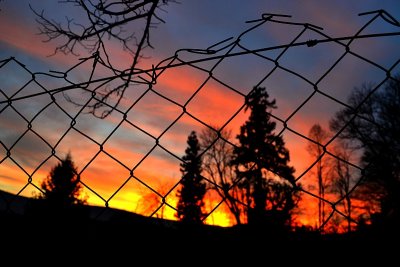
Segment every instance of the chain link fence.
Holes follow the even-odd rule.
[[[245,100],[254,86],[266,87],[270,96],[276,99],[278,108],[271,115],[278,125],[277,134],[285,138],[296,169],[296,181],[303,184],[299,216],[301,223],[321,227],[333,222],[337,216],[349,219],[342,207],[343,200],[354,192],[362,181],[364,168],[357,161],[341,157],[332,148],[341,131],[334,133],[323,144],[309,137],[308,131],[315,122],[325,125],[336,110],[350,107],[345,100],[352,86],[357,86],[375,73],[373,93],[390,80],[396,80],[394,73],[399,61],[396,54],[391,55],[392,65],[384,65],[376,50],[383,38],[399,38],[398,21],[384,11],[374,11],[361,14],[367,21],[354,35],[333,37],[324,33],[322,28],[311,24],[293,22],[289,16],[276,14],[263,14],[261,18],[247,22],[250,27],[236,38],[229,38],[204,49],[179,49],[175,54],[149,69],[136,69],[132,72],[113,73],[104,69],[99,53],[80,59],[79,63],[64,71],[36,72],[15,57],[0,60],[0,183],[3,190],[15,194],[16,198],[7,198],[0,193],[1,207],[11,212],[20,213],[16,200],[18,196],[30,196],[41,193],[40,183],[48,174],[51,167],[70,152],[78,167],[78,175],[90,204],[124,209],[147,216],[173,219],[176,211],[176,193],[181,178],[179,170],[188,134],[193,130],[200,132],[206,128],[215,131],[217,140],[222,140],[232,147],[237,145],[234,138],[225,138],[221,133],[228,128],[236,132],[247,117],[244,112]],[[334,197],[319,194],[313,169],[326,157],[340,160],[356,173],[346,194]],[[211,224],[232,225],[233,221],[224,203],[226,199],[210,194],[207,201],[205,222]],[[123,97],[107,95],[111,88],[115,88],[121,81],[130,83]],[[309,161],[306,148],[311,143],[321,148],[323,153]],[[317,222],[318,205],[321,201],[325,207],[323,221]],[[220,186],[205,176],[209,183]],[[309,214],[301,214],[303,207]]]

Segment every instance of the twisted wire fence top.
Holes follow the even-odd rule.
[[[359,84],[362,80],[343,80],[350,70],[353,76],[365,80],[369,74],[376,73],[374,92],[390,79],[396,79],[394,74],[399,63],[398,55],[392,54],[392,65],[384,65],[368,48],[383,38],[399,38],[399,22],[383,10],[359,14],[366,18],[366,23],[352,36],[330,37],[321,28],[312,24],[292,22],[289,15],[263,14],[260,19],[248,21],[249,28],[237,37],[224,40],[204,49],[179,49],[175,54],[149,69],[139,69],[115,74],[102,68],[101,54],[97,53],[82,59],[66,71],[36,72],[14,57],[0,61],[0,184],[2,189],[18,195],[30,196],[41,192],[40,183],[54,164],[62,159],[70,150],[78,166],[78,175],[91,204],[125,209],[146,215],[173,218],[176,204],[175,194],[180,182],[179,166],[185,147],[186,136],[193,130],[213,129],[217,138],[235,147],[236,141],[225,139],[221,134],[224,129],[238,129],[246,118],[244,111],[245,100],[254,86],[266,87],[270,95],[277,100],[278,109],[270,114],[278,126],[277,134],[284,137],[289,146],[293,161],[297,160],[296,181],[303,184],[316,183],[307,178],[314,166],[324,157],[332,157],[341,160],[359,174],[348,195],[354,191],[362,180],[365,167],[359,166],[357,161],[342,158],[331,149],[342,129],[336,133],[324,144],[308,138],[307,132],[315,121],[326,125],[333,112],[345,107],[354,110],[344,101],[352,87]],[[208,202],[206,222],[212,224],[216,213],[224,218],[224,199],[213,196]],[[347,195],[335,199],[325,198],[321,199],[331,208],[324,224],[335,214],[347,216],[338,206]],[[310,141],[324,149],[321,156],[311,161],[304,161],[305,147]],[[319,200],[320,196],[310,187],[298,186],[305,196],[303,202]],[[129,87],[123,96],[118,95],[104,96],[121,82],[129,82]],[[265,29],[279,27],[281,43],[273,43]],[[1,205],[13,212],[18,212],[10,199],[0,199]],[[323,57],[323,65],[313,65],[317,57]],[[385,25],[385,31],[376,31],[376,24]],[[314,118],[305,120],[307,114]]]

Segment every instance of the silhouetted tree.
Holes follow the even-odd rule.
[[[141,196],[140,200],[136,202],[136,208],[133,212],[147,216],[151,216],[164,219],[165,208],[172,208],[168,202],[168,195],[170,191],[174,186],[174,184],[169,183],[162,179],[163,182],[158,184],[154,187],[157,193],[151,191],[146,188],[142,191],[141,189],[140,194]],[[164,197],[164,202],[163,200]]]
[[[400,137],[400,75],[389,78],[383,86],[375,86],[363,84],[361,88],[355,88],[352,92],[348,100],[349,107],[338,112],[332,120],[330,126],[333,131],[341,131],[339,137],[345,140],[349,140],[354,147],[362,151],[361,163],[364,168],[364,172],[362,177],[365,187],[370,189],[367,198],[376,197],[380,202],[382,216],[386,222],[392,222],[394,227],[399,221],[400,215]]]
[[[270,101],[267,93],[264,87],[254,87],[252,91],[246,99],[246,103],[245,111],[250,110],[250,117],[240,129],[240,134],[236,136],[239,142],[238,146],[234,148],[232,163],[236,167],[236,172],[241,184],[245,191],[245,198],[247,206],[247,218],[249,224],[256,223],[260,223],[268,220],[278,224],[283,224],[289,222],[291,218],[291,211],[295,207],[298,197],[298,191],[295,190],[294,168],[288,166],[289,158],[289,152],[285,147],[284,139],[274,133],[276,123],[271,120],[270,109],[276,108],[275,100]]]
[[[176,215],[179,220],[186,223],[197,224],[201,224],[204,216],[202,209],[204,205],[203,199],[206,192],[206,186],[201,175],[202,169],[202,160],[199,153],[200,151],[200,145],[195,131],[192,131],[188,137],[187,142],[188,147],[186,148],[185,153],[182,159],[181,168],[182,177],[181,182],[181,187],[178,191],[177,197],[178,195],[177,213]]]
[[[340,198],[342,201],[345,213],[347,217],[347,231],[349,232],[351,231],[352,213],[352,202],[351,191],[355,183],[349,164],[351,155],[350,151],[345,143],[340,146],[335,148],[335,155],[338,157],[334,159],[333,167],[333,171],[331,172],[332,180],[332,191],[339,194]]]
[[[41,189],[43,190],[43,194],[40,195],[39,198],[45,200],[52,207],[57,209],[61,209],[68,208],[74,205],[81,204],[85,204],[86,200],[81,198],[81,192],[83,188],[79,181],[77,177],[77,169],[73,161],[72,162],[71,154],[68,153],[66,157],[54,167],[51,170],[50,174],[41,184]]]
[[[202,158],[204,174],[213,183],[210,183],[211,188],[216,191],[221,198],[225,200],[226,205],[236,220],[236,224],[241,224],[241,218],[244,212],[244,207],[242,203],[244,194],[243,195],[243,190],[239,185],[234,167],[231,163],[233,154],[233,146],[227,142],[231,137],[231,131],[224,129],[220,131],[220,138],[216,131],[210,128],[205,128],[200,135],[200,141],[202,149],[206,150]]]
[[[322,199],[325,199],[325,191],[328,182],[325,175],[328,170],[329,161],[328,163],[327,158],[323,157],[324,153],[323,145],[328,141],[329,133],[318,124],[314,124],[311,128],[309,132],[308,137],[314,141],[309,143],[307,147],[308,152],[313,158],[313,160],[317,160],[315,167],[318,187],[318,195],[320,199],[318,201],[318,226],[320,231],[324,231],[323,227],[325,219],[325,201]]]
[[[175,0],[152,0],[132,1],[118,0],[114,1],[102,0],[93,1],[71,0],[59,1],[64,4],[69,4],[74,7],[74,12],[67,17],[64,23],[53,19],[46,14],[31,7],[32,11],[36,14],[39,25],[40,33],[46,37],[46,42],[54,40],[57,45],[54,53],[72,54],[81,56],[82,49],[96,56],[101,65],[107,68],[117,76],[122,73],[129,74],[119,78],[119,85],[107,86],[98,89],[98,101],[93,104],[89,105],[90,112],[99,117],[103,118],[107,116],[118,106],[126,91],[133,79],[133,73],[143,55],[144,50],[148,47],[153,48],[150,41],[150,31],[164,21],[159,15],[160,11],[165,13],[165,6]],[[130,68],[121,67],[121,62],[113,62],[112,47],[110,41],[122,44],[122,51],[127,51],[131,56]],[[116,97],[116,101],[111,106],[107,105],[111,97]],[[102,112],[96,113],[102,108],[106,108]]]

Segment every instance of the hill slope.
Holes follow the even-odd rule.
[[[326,250],[330,248],[334,251],[352,247],[371,249],[371,245],[381,244],[385,237],[360,233],[354,233],[350,235],[321,235],[316,232],[304,231],[291,232],[269,227],[252,227],[245,225],[226,228],[206,225],[192,226],[183,224],[179,222],[147,217],[129,212],[110,208],[90,206],[83,206],[68,215],[58,214],[54,211],[40,210],[41,204],[36,204],[36,200],[10,194],[0,190],[0,224],[2,244],[11,244],[6,249],[15,247],[29,251],[58,253],[65,256],[71,249],[78,253],[84,252],[87,256],[94,257],[116,255],[120,257],[128,257],[134,253],[144,253],[155,252],[154,257],[160,254],[173,256],[177,253],[185,253],[190,256],[199,253],[230,253],[227,257],[265,257],[264,252],[273,257],[277,253],[297,253],[301,251],[313,251]],[[36,213],[30,210],[31,205],[36,205],[40,212]],[[261,250],[261,254],[253,254]]]

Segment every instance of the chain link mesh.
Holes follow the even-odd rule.
[[[322,148],[323,153],[302,169],[298,169],[296,181],[310,183],[306,177],[323,157],[334,157],[358,172],[360,178],[352,184],[349,194],[356,190],[363,177],[364,168],[355,162],[339,156],[329,147],[337,138],[341,131],[337,132],[324,144],[311,139],[300,125],[303,116],[302,111],[312,109],[311,113],[318,113],[327,101],[337,108],[350,108],[343,99],[344,89],[340,95],[335,79],[342,75],[347,75],[349,59],[356,60],[363,68],[350,70],[356,72],[365,69],[381,74],[382,78],[376,82],[373,93],[390,79],[396,79],[393,73],[399,62],[397,58],[391,66],[382,65],[379,58],[369,58],[364,55],[368,48],[363,46],[365,40],[376,42],[383,38],[394,38],[400,34],[397,30],[400,24],[384,10],[360,14],[370,18],[353,36],[334,38],[324,33],[320,27],[306,23],[291,22],[286,15],[263,14],[262,18],[248,22],[250,27],[236,38],[227,39],[205,49],[179,49],[175,54],[149,69],[138,69],[131,73],[111,73],[104,70],[98,53],[83,59],[66,71],[35,72],[14,57],[0,61],[1,86],[0,91],[0,178],[2,188],[17,195],[29,195],[33,190],[37,195],[41,190],[39,184],[54,163],[61,160],[67,151],[71,151],[79,167],[78,176],[92,204],[108,207],[119,207],[149,216],[165,217],[167,212],[175,213],[175,193],[179,185],[179,166],[189,130],[208,128],[214,130],[218,141],[222,140],[235,147],[235,141],[224,138],[221,132],[244,121],[245,98],[254,86],[264,86],[282,91],[268,91],[273,98],[280,93],[298,105],[290,107],[284,99],[277,99],[277,106],[284,106],[271,115],[280,127],[277,134],[291,140],[297,140],[302,144],[313,143]],[[334,215],[347,216],[339,207],[347,195],[334,199],[322,198],[311,187],[298,187],[304,194],[303,201],[323,201],[330,209],[321,227],[334,219]],[[280,36],[284,44],[265,45],[262,38],[257,39],[269,29],[276,26],[286,30],[284,36]],[[116,105],[116,98],[104,98],[104,92],[129,78],[129,87],[120,103]],[[213,223],[212,215],[222,208],[225,199],[209,202],[207,223]],[[324,53],[324,66],[312,66],[317,50]],[[12,200],[3,197],[0,201],[9,212],[17,212]],[[376,32],[374,26],[383,22],[385,31]],[[241,86],[235,86],[240,80]]]

